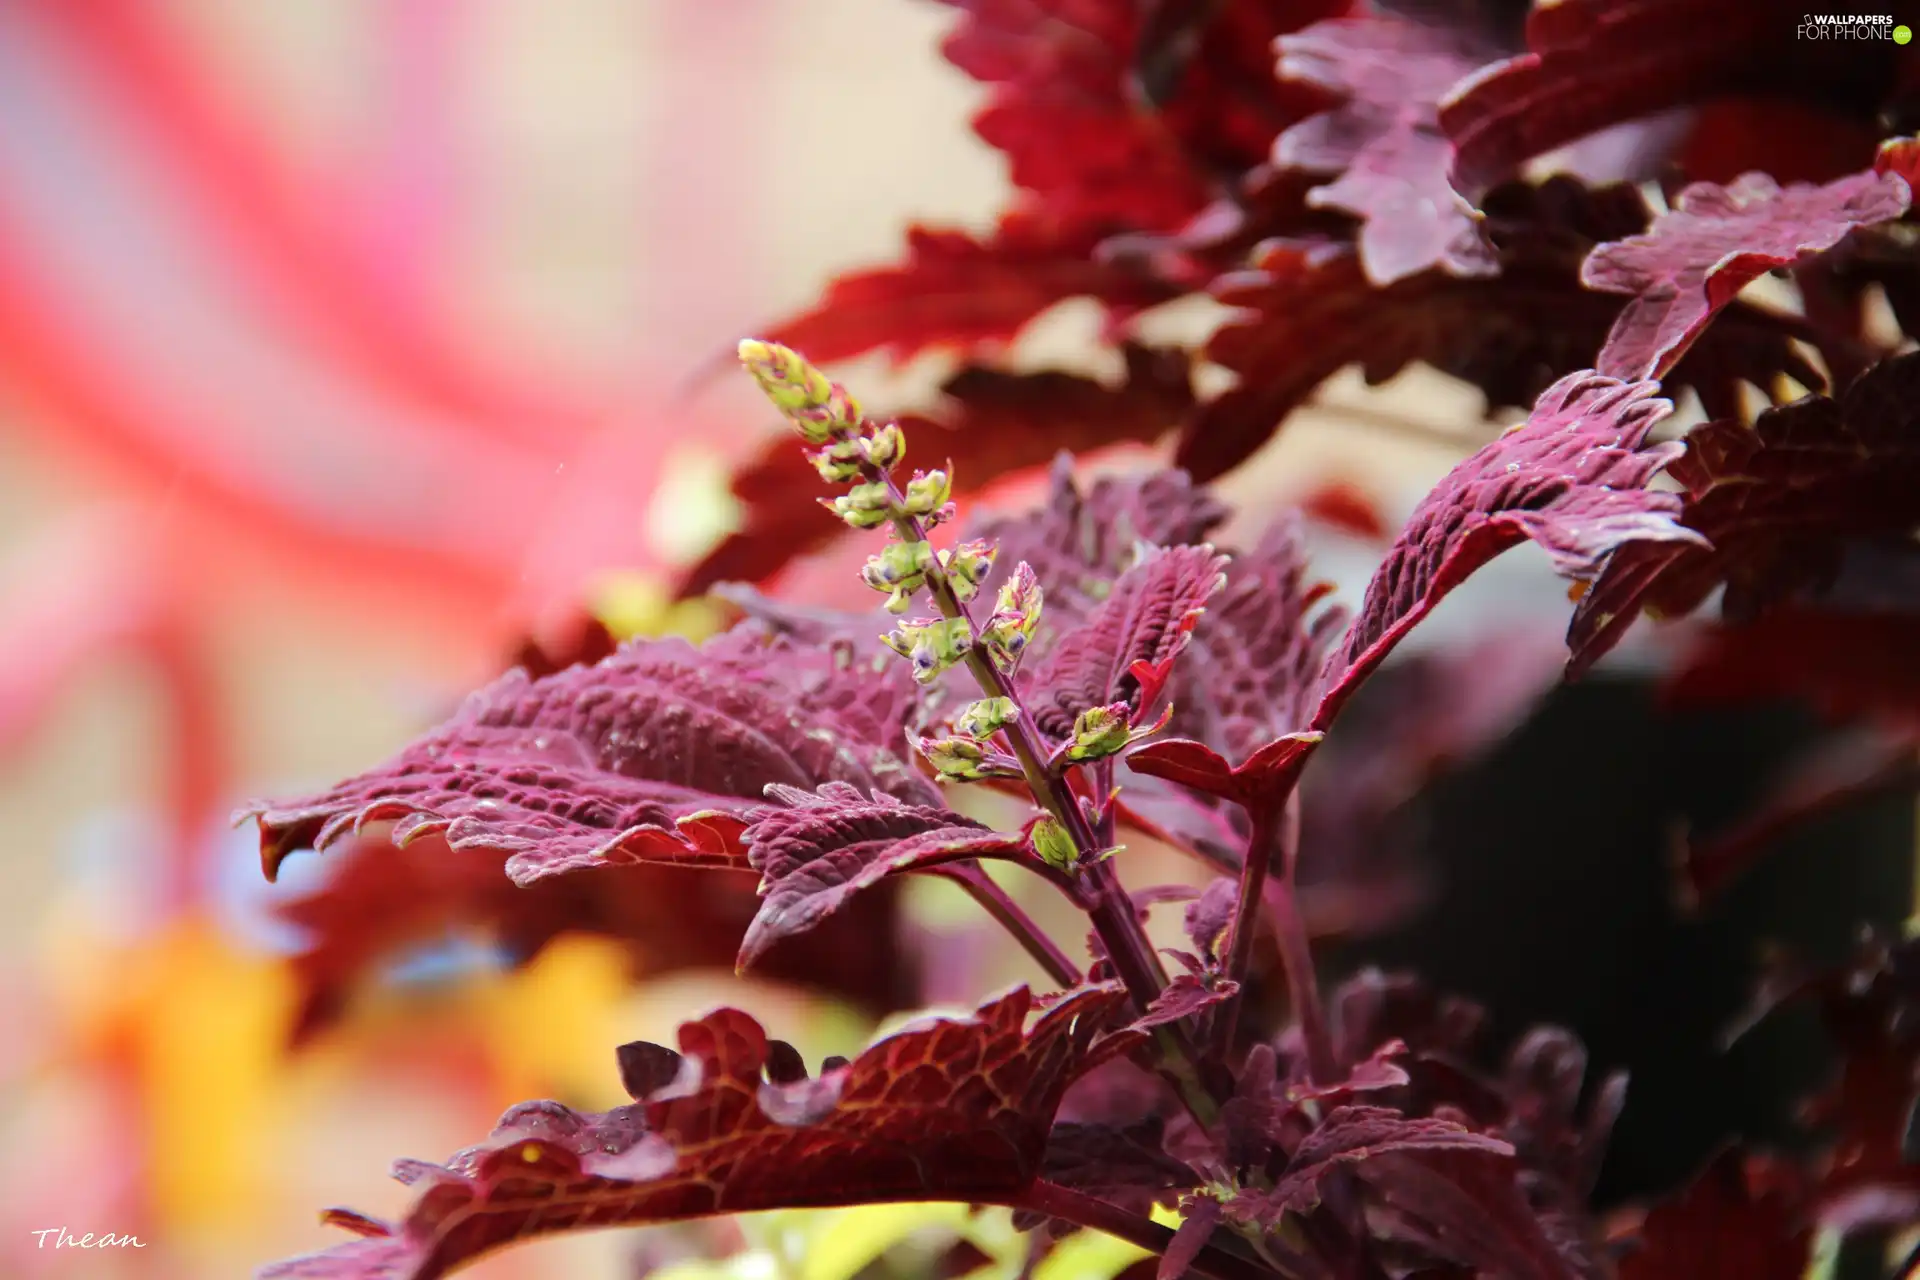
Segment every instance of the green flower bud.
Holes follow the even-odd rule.
[[[1033,850],[1040,859],[1048,865],[1062,871],[1072,873],[1077,869],[1078,852],[1072,839],[1060,823],[1049,815],[1038,820],[1032,828],[1030,839]]]
[[[976,701],[967,706],[953,722],[955,732],[978,739],[987,739],[1017,718],[1019,709],[1010,697],[993,697]]]
[[[1039,623],[1043,608],[1043,593],[1031,566],[1022,561],[999,590],[996,605],[996,612],[1019,614],[1025,621],[1029,636]]]
[[[915,680],[927,684],[947,668],[964,659],[971,650],[974,637],[965,618],[949,619],[915,619],[883,637],[883,643],[912,663]]]
[[[840,439],[809,455],[819,474],[829,483],[842,483],[859,478],[862,473],[861,442],[856,439]]]
[[[906,492],[906,508],[909,513],[918,516],[928,516],[946,505],[950,498],[951,484],[947,472],[938,469],[926,472],[916,472],[909,482]]]
[[[995,610],[982,629],[982,639],[1002,668],[1012,668],[1036,632],[1042,609],[1041,589],[1029,565],[1023,561],[999,591]]]
[[[973,598],[991,567],[998,550],[992,543],[981,540],[960,543],[950,551],[941,553],[940,562],[958,599],[964,602]]]
[[[875,429],[869,438],[866,447],[868,460],[883,469],[890,469],[905,458],[905,443],[904,434],[897,423],[887,423]]]
[[[985,776],[982,766],[989,750],[984,744],[971,738],[957,736],[938,739],[919,739],[917,747],[942,777],[959,780],[976,780]]]
[[[853,486],[847,494],[832,500],[831,507],[849,526],[856,528],[872,528],[888,521],[892,517],[891,497],[888,484],[876,482]]]
[[[869,557],[862,571],[863,581],[875,590],[889,591],[904,585],[916,586],[921,583],[931,555],[929,544],[924,541],[890,543],[879,553]]]
[[[1076,761],[1093,760],[1115,755],[1131,741],[1130,711],[1128,705],[1123,702],[1083,710],[1076,719],[1073,739],[1067,750],[1067,759]]]

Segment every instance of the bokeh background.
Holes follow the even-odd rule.
[[[260,880],[254,834],[226,822],[241,799],[306,790],[380,760],[505,664],[522,636],[555,636],[586,608],[630,631],[705,625],[700,611],[668,608],[665,582],[729,527],[726,467],[772,429],[743,378],[706,378],[740,335],[807,304],[837,269],[890,259],[909,220],[982,227],[1005,194],[1003,165],[967,128],[979,91],[938,57],[949,10],[910,0],[0,0],[0,1017],[0,1274],[89,1277],[226,1277],[333,1240],[314,1212],[331,1203],[393,1213],[407,1193],[382,1177],[393,1156],[438,1158],[480,1136],[505,1105],[540,1095],[603,1107],[621,1099],[610,1049],[726,999],[816,1053],[846,1050],[870,1029],[846,1010],[722,973],[629,984],[612,947],[571,939],[515,974],[450,941],[410,963],[297,1054],[285,1048],[296,997],[272,903],[324,877],[323,859],[298,857],[276,889]],[[1475,396],[1432,376],[1371,391],[1343,378],[1225,491],[1263,504],[1332,479],[1355,485],[1394,516],[1478,438]],[[648,1246],[619,1234],[543,1245],[485,1262],[482,1277],[629,1277]],[[1092,317],[1066,307],[1021,341],[1013,360],[1095,368]],[[850,370],[868,399],[904,403],[936,386],[940,367]],[[35,1249],[32,1231],[137,1233],[146,1249],[84,1254]],[[1500,576],[1460,610],[1500,608]]]

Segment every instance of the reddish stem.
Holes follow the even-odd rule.
[[[1011,934],[1060,987],[1067,989],[1080,985],[1084,976],[1069,957],[1003,888],[991,879],[985,869],[973,863],[952,869],[950,874],[990,916]]]

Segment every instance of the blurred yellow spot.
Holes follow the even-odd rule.
[[[617,640],[624,641],[643,636],[677,634],[699,641],[718,628],[720,611],[708,600],[672,601],[664,583],[652,576],[635,572],[615,572],[602,575],[589,589],[589,609]]]

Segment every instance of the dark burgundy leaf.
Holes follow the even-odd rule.
[[[1679,193],[1672,211],[1658,216],[1647,233],[1596,247],[1582,268],[1581,279],[1589,288],[1633,297],[1617,319],[1595,366],[1603,373],[1628,380],[1663,377],[1717,313],[1747,285],[1770,270],[1796,265],[1833,247],[1852,230],[1894,219],[1906,211],[1911,194],[1903,178],[1867,171],[1818,187],[1798,183],[1783,189],[1763,173],[1749,173],[1727,187],[1700,182]]]
[[[944,383],[941,403],[930,416],[909,415],[901,420],[912,450],[923,457],[960,459],[953,474],[956,494],[971,494],[1007,476],[1048,463],[1061,453],[1088,454],[1121,442],[1150,443],[1178,427],[1194,403],[1187,355],[1126,342],[1122,347],[1127,373],[1118,386],[1064,372],[1012,373],[969,365]],[[827,490],[789,431],[784,431],[732,478],[733,493],[745,509],[745,523],[681,576],[679,594],[698,594],[723,581],[762,582],[799,556],[844,532],[844,526],[819,503]]]
[[[1888,42],[1804,39],[1798,34],[1807,12],[1792,0],[1563,0],[1532,7],[1525,31],[1528,52],[1490,68],[1441,105],[1440,126],[1456,147],[1455,183],[1472,200],[1519,172],[1523,162],[1604,129],[1672,108],[1735,94],[1795,98],[1827,113],[1829,135],[1850,119],[1873,120],[1896,83],[1901,51]],[[1869,158],[1862,153],[1847,167],[1859,167]]]
[[[1513,1155],[1511,1146],[1453,1122],[1434,1118],[1410,1118],[1388,1108],[1361,1106],[1336,1106],[1298,1145],[1271,1190],[1241,1190],[1224,1204],[1225,1216],[1231,1221],[1272,1227],[1278,1223],[1282,1214],[1307,1212],[1319,1203],[1321,1182],[1339,1166],[1357,1166],[1393,1152],[1467,1152],[1499,1158]]]
[[[1920,748],[1913,737],[1871,734],[1827,739],[1808,749],[1767,786],[1765,803],[1739,821],[1702,839],[1681,830],[1676,842],[1677,898],[1682,909],[1694,909],[1743,873],[1779,841],[1829,817],[1876,798],[1920,789]]]
[[[1240,984],[1229,979],[1210,983],[1191,973],[1177,974],[1132,1025],[1141,1030],[1174,1022],[1199,1013],[1236,995]]]
[[[269,877],[290,849],[325,846],[368,823],[392,820],[397,843],[441,832],[453,849],[486,848],[507,854],[507,872],[520,884],[578,868],[640,862],[745,868],[744,815],[770,782],[803,787],[839,780],[916,801],[931,799],[931,790],[898,755],[916,696],[901,667],[847,660],[831,649],[804,649],[749,628],[738,628],[698,648],[678,639],[634,641],[607,660],[533,680],[518,670],[471,696],[455,717],[406,748],[388,764],[300,802],[248,806],[261,823],[263,859]]]
[[[1076,626],[1059,634],[1046,651],[1044,663],[1029,677],[1027,702],[1037,728],[1057,741],[1071,737],[1075,720],[1081,711],[1118,702],[1133,702],[1136,714],[1148,710],[1139,701],[1164,682],[1175,658],[1184,650],[1206,604],[1224,584],[1225,557],[1205,546],[1143,547],[1139,560],[1114,580],[1109,594]]]
[[[1663,693],[1670,705],[1688,706],[1793,697],[1834,721],[1866,719],[1920,729],[1920,616],[1894,613],[1846,613],[1784,606],[1743,626],[1718,626],[1706,630],[1690,649]]]
[[[1383,383],[1414,363],[1424,363],[1472,383],[1486,394],[1489,408],[1530,405],[1556,378],[1587,367],[1622,309],[1621,300],[1580,286],[1579,263],[1598,236],[1629,234],[1644,225],[1645,208],[1631,189],[1606,188],[1590,192],[1565,179],[1524,194],[1512,209],[1489,207],[1488,224],[1502,255],[1498,277],[1465,279],[1430,270],[1377,289],[1366,277],[1357,253],[1347,245],[1279,241],[1262,247],[1250,268],[1219,277],[1210,288],[1216,299],[1242,313],[1218,329],[1205,350],[1209,359],[1240,375],[1240,384],[1201,407],[1182,435],[1175,462],[1203,481],[1217,478],[1249,458],[1331,375],[1356,364],[1369,384]],[[1736,301],[1672,373],[1667,389],[1691,386],[1715,409],[1738,407],[1741,383],[1770,386],[1781,372],[1809,386],[1823,385],[1819,372],[1794,350],[1790,337],[1818,337],[1801,322]]]
[[[1044,311],[1069,298],[1094,297],[1122,317],[1172,297],[1179,291],[1122,262],[1097,261],[1093,253],[1100,231],[1063,225],[1053,218],[1031,213],[1008,214],[985,240],[962,231],[911,227],[903,263],[840,275],[813,309],[773,327],[766,339],[795,348],[817,363],[828,363],[882,350],[898,362],[937,347],[971,347],[1009,342]]]
[[[1478,1151],[1389,1151],[1356,1166],[1356,1172],[1400,1215],[1400,1232],[1439,1257],[1465,1264],[1480,1273],[1522,1280],[1598,1280],[1607,1273],[1593,1244],[1577,1238],[1566,1239],[1565,1224],[1531,1205],[1517,1182],[1513,1165]]]
[[[1195,1196],[1182,1202],[1183,1219],[1155,1272],[1155,1280],[1178,1280],[1187,1273],[1210,1238],[1222,1215],[1222,1203],[1214,1198]]]
[[[1694,1280],[1699,1277],[1738,1276],[1745,1280],[1800,1280],[1808,1268],[1812,1228],[1804,1213],[1805,1190],[1795,1170],[1781,1161],[1731,1150],[1715,1159],[1678,1198],[1653,1207],[1640,1227],[1638,1248],[1620,1263],[1620,1280]]]
[[[1498,52],[1473,32],[1382,15],[1322,22],[1278,41],[1280,77],[1316,85],[1344,98],[1342,106],[1292,126],[1277,138],[1272,159],[1278,167],[1339,174],[1335,181],[1308,194],[1310,205],[1345,210],[1363,219],[1358,249],[1370,282],[1383,286],[1434,267],[1455,276],[1490,276],[1499,271],[1492,247],[1481,237],[1476,212],[1451,186],[1452,147],[1438,129],[1438,104],[1450,88]]]
[[[1133,1125],[1065,1122],[1055,1124],[1049,1138],[1041,1175],[1049,1181],[1104,1199],[1145,1215],[1157,1204],[1171,1204],[1202,1181],[1200,1174],[1164,1150],[1164,1127],[1156,1117]]]
[[[932,1020],[879,1041],[846,1066],[827,1069],[817,1079],[785,1086],[768,1082],[769,1037],[750,1016],[727,1008],[680,1028],[679,1054],[699,1063],[699,1081],[602,1114],[582,1115],[550,1102],[527,1103],[508,1112],[487,1142],[457,1154],[444,1166],[405,1161],[401,1176],[423,1192],[406,1218],[392,1225],[346,1214],[366,1238],[267,1269],[265,1277],[340,1280],[432,1280],[484,1252],[536,1236],[571,1230],[669,1221],[725,1213],[909,1199],[1010,1203],[1039,1172],[1054,1111],[1092,1036],[1125,997],[1114,991],[1089,990],[1059,1003],[1025,1029],[1031,998],[1023,987],[963,1020]]]
[[[1541,546],[1563,576],[1591,579],[1614,548],[1637,539],[1658,546],[1702,542],[1700,536],[1677,523],[1679,496],[1646,488],[1649,480],[1681,452],[1677,444],[1644,445],[1648,429],[1671,409],[1652,383],[1625,383],[1590,373],[1570,375],[1543,394],[1526,423],[1511,429],[1455,468],[1418,506],[1370,584],[1343,646],[1329,659],[1325,692],[1312,727],[1325,730],[1352,692],[1410,629],[1449,591],[1491,558],[1527,539]]]
[[[1904,540],[1920,522],[1920,354],[1886,360],[1851,385],[1842,397],[1811,396],[1761,414],[1751,429],[1732,421],[1709,421],[1688,434],[1685,455],[1669,471],[1686,489],[1680,522],[1705,538],[1623,546],[1578,606],[1569,639],[1576,671],[1610,650],[1641,610],[1674,617],[1696,609],[1717,585],[1726,583],[1725,611],[1735,619],[1748,620],[1779,599],[1832,580],[1848,540]]]
[[[784,806],[754,809],[742,838],[752,866],[761,873],[762,905],[740,947],[739,967],[749,968],[777,941],[810,930],[857,893],[892,875],[988,856],[1018,858],[1026,845],[1020,833],[1001,833],[937,805],[909,805],[879,791],[869,796],[846,784],[828,783],[814,793],[774,785],[768,795]]]
[[[619,1046],[616,1056],[623,1086],[633,1100],[643,1102],[649,1097],[675,1083],[678,1079],[685,1059],[676,1051],[651,1042],[638,1041]]]
[[[649,865],[586,869],[521,887],[506,877],[501,853],[486,848],[450,849],[440,837],[423,837],[403,847],[368,833],[334,847],[325,883],[275,907],[275,914],[303,932],[303,947],[290,960],[300,999],[291,1034],[298,1044],[325,1030],[346,1010],[357,987],[392,957],[457,936],[490,940],[515,964],[530,961],[562,935],[587,934],[632,943],[634,973],[648,976],[687,969],[731,970],[740,940],[760,905],[750,873]],[[908,1006],[919,996],[919,963],[903,948],[895,896],[884,890],[868,895],[819,930],[776,947],[759,966],[762,976],[840,995],[877,1014]]]

